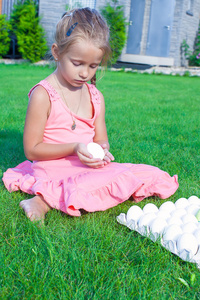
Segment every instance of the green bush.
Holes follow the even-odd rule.
[[[101,13],[106,20],[110,29],[110,43],[112,51],[111,65],[112,64],[114,64],[117,60],[121,53],[125,45],[126,39],[126,22],[125,20],[123,6],[121,6],[117,5],[118,1],[116,0],[111,0],[112,4],[111,4],[107,2],[106,6],[102,8],[101,9]]]
[[[36,62],[43,58],[47,51],[47,47],[46,42],[44,35],[44,31],[42,27],[39,23],[40,19],[37,15],[37,6],[33,0],[19,0],[15,6],[14,4],[14,9],[10,20],[12,28],[12,33],[17,37],[18,50],[21,54],[23,59],[27,59],[32,62]]]
[[[200,66],[200,25],[199,23],[199,28],[197,34],[195,42],[194,51],[192,55],[190,55],[189,60],[189,64],[192,66]]]
[[[10,27],[9,23],[6,19],[6,15],[0,15],[0,58],[8,53],[10,47],[10,43],[11,39],[10,40],[9,33]]]

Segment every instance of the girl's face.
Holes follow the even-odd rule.
[[[80,40],[69,48],[67,52],[58,57],[58,62],[57,66],[61,81],[63,78],[63,84],[65,83],[69,88],[71,87],[80,88],[85,82],[89,81],[93,77],[96,72],[98,67],[102,60],[104,52],[89,41],[84,40]]]

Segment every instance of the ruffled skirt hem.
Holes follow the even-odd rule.
[[[38,195],[42,195],[44,199],[51,207],[62,211],[72,216],[81,216],[80,209],[90,212],[99,211],[103,211],[124,202],[132,196],[135,201],[138,202],[150,196],[157,196],[164,200],[174,194],[178,187],[178,175],[172,177],[167,173],[155,167],[146,165],[124,164],[112,163],[102,169],[90,169],[86,172],[76,174],[72,177],[68,177],[61,180],[55,180],[47,178],[42,178],[36,177],[33,173],[31,161],[25,161],[15,168],[7,170],[4,174],[3,181],[7,189],[11,192],[19,190],[29,194]]]

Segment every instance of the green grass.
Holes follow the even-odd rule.
[[[44,226],[40,227],[36,224],[32,224],[25,216],[19,205],[20,201],[28,196],[22,192],[9,193],[1,182],[0,187],[0,299],[7,299],[122,299],[200,299],[199,285],[200,273],[195,264],[185,262],[165,249],[161,246],[117,223],[116,216],[128,210],[134,203],[130,200],[107,211],[86,214],[79,218],[73,218],[54,210],[48,213]],[[173,175],[178,173],[180,188],[169,200],[174,201],[181,197],[188,197],[194,194],[200,197],[199,190],[199,107],[200,79],[196,78],[108,72],[98,84],[99,89],[103,92],[106,103],[106,118],[111,150],[118,162],[144,163],[157,166]],[[27,93],[32,86],[52,72],[51,68],[26,65],[0,65],[0,103],[1,107],[0,120],[0,168],[1,176],[6,169],[14,166],[24,160],[22,140],[24,122],[28,100]],[[152,197],[137,204],[142,207],[147,203],[152,202],[159,206],[164,201]],[[178,278],[184,279],[188,284],[181,282]]]

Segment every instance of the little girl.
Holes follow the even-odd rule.
[[[81,209],[89,212],[102,211],[112,207],[132,197],[137,202],[147,197],[155,195],[163,199],[172,195],[178,188],[177,176],[171,177],[165,172],[153,166],[110,162],[115,159],[110,152],[105,122],[105,107],[103,95],[95,88],[95,75],[99,65],[105,65],[110,55],[109,38],[109,30],[105,22],[97,11],[86,8],[81,8],[65,13],[57,25],[55,37],[55,42],[52,46],[52,53],[57,65],[55,72],[34,86],[29,93],[29,102],[24,131],[24,149],[27,160],[16,167],[5,172],[3,178],[4,184],[9,191],[21,190],[26,193],[35,195],[33,198],[21,201],[20,205],[24,210],[27,216],[31,221],[44,219],[46,213],[52,208],[58,209],[72,216],[81,216]],[[103,148],[105,155],[103,160],[94,158],[87,150],[87,145],[90,141],[97,143]],[[93,84],[87,84],[88,80]]]

